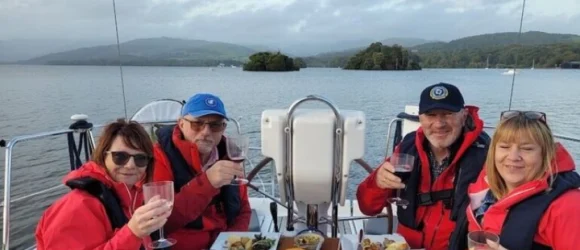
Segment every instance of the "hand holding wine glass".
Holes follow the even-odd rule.
[[[395,167],[388,161],[384,161],[379,167],[377,174],[377,177],[375,178],[377,186],[382,189],[400,189],[405,188],[405,186],[402,182],[400,178],[395,175]]]
[[[206,174],[209,181],[214,188],[219,188],[225,185],[229,185],[236,176],[243,176],[244,172],[242,166],[238,163],[232,161],[226,160],[220,160],[206,170]]]
[[[229,160],[241,164],[243,169],[245,159],[246,159],[249,147],[249,137],[239,134],[235,135],[229,136],[226,139],[227,151],[227,155]],[[247,184],[248,180],[245,177],[245,170],[243,170],[241,175],[235,176],[230,185],[240,185]]]
[[[400,179],[401,182],[405,182],[410,177],[413,170],[414,166],[415,157],[411,155],[400,153],[394,153],[390,158],[390,163],[394,166],[394,170],[393,174]],[[400,198],[400,188],[397,191],[397,197],[395,197],[388,199],[389,202],[403,207],[408,205],[409,201]]]
[[[173,206],[174,196],[174,185],[172,181],[162,181],[158,182],[153,182],[147,183],[143,185],[143,193],[146,206],[151,203],[158,203],[160,199],[169,209],[168,213],[170,214]],[[155,216],[155,212],[150,214],[146,214],[142,217],[148,218],[145,215],[149,216],[149,220],[158,220],[161,225],[159,228],[160,234],[160,239],[152,242],[149,247],[154,249],[165,248],[174,245],[176,242],[176,240],[164,237],[163,226],[167,220],[167,217],[160,219]],[[155,199],[159,196],[159,200]]]
[[[171,206],[166,201],[159,198],[159,196],[154,196],[150,201],[150,202],[136,209],[128,223],[128,226],[133,233],[138,237],[141,238],[149,236],[151,233],[161,228],[166,223],[167,219],[171,213]]]

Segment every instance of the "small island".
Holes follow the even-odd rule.
[[[398,45],[389,46],[383,45],[380,42],[372,43],[372,44],[364,50],[362,50],[354,56],[350,57],[343,69],[352,70],[421,70],[419,63],[420,60],[418,56]]]
[[[275,53],[267,52],[260,52],[253,54],[249,57],[250,61],[243,65],[243,71],[276,71],[280,72],[287,71],[297,71],[301,68],[305,68],[306,66],[305,62],[299,58],[294,59],[286,55],[279,52]]]

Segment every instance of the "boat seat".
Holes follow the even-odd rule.
[[[175,122],[181,114],[181,110],[185,102],[171,99],[162,99],[148,103],[142,107],[132,116],[130,120],[135,121],[141,123],[157,123]]]
[[[251,215],[248,232],[260,232],[261,230],[260,222],[258,216],[257,212],[255,209],[251,209]]]

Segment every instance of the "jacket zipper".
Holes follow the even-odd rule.
[[[469,210],[471,211],[468,212],[470,217],[471,217],[477,226],[480,231],[483,230],[482,227],[475,217],[473,212],[471,208],[471,206],[469,206]],[[482,221],[483,223],[483,218]]]
[[[434,229],[434,232],[430,242],[429,246],[432,247],[435,239],[435,237],[439,228],[441,223],[444,216],[445,205],[443,204],[441,204],[441,210],[440,208],[441,213],[440,217]],[[456,180],[453,181],[457,184],[460,178],[461,170],[463,169],[459,168],[459,173]],[[431,215],[432,210],[429,210],[429,212],[425,220],[429,219]],[[433,184],[434,187],[439,180],[440,175],[435,181]],[[452,162],[452,165],[449,165],[448,168],[453,167],[456,165],[455,162]],[[455,187],[455,183],[454,186],[454,193],[456,192]],[[430,191],[431,193],[432,188],[431,186]],[[441,201],[437,201],[442,203],[444,203]]]
[[[129,213],[130,217],[132,217],[135,209],[136,197],[138,196],[133,197],[129,189],[125,183],[124,186],[129,195],[131,201],[129,209]]]
[[[444,216],[444,207],[442,207],[441,212],[441,213],[438,223],[437,223],[435,228],[433,234],[431,241],[429,245],[431,247],[433,247],[433,242],[434,244],[435,237],[438,231],[438,229],[442,220]]]

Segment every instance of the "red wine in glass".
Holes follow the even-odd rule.
[[[234,162],[239,163],[244,167],[244,163],[249,147],[249,137],[239,134],[226,137],[227,155],[229,160]],[[231,185],[243,185],[248,183],[248,181],[245,177],[245,168],[244,170],[244,176],[235,176],[232,181]]]
[[[245,159],[244,157],[241,157],[237,158],[230,158],[231,161],[238,163],[242,163],[246,160]]]
[[[408,180],[413,170],[414,165],[415,157],[411,155],[400,153],[396,153],[391,156],[389,162],[394,166],[395,170],[394,174],[401,179],[401,182],[404,183]],[[409,205],[409,201],[400,198],[400,188],[397,192],[397,196],[388,199],[388,202],[396,204],[396,205],[405,207],[405,206]]]
[[[401,182],[406,182],[409,178],[411,174],[411,172],[409,171],[401,172],[403,171],[396,171],[394,174],[401,179]]]

